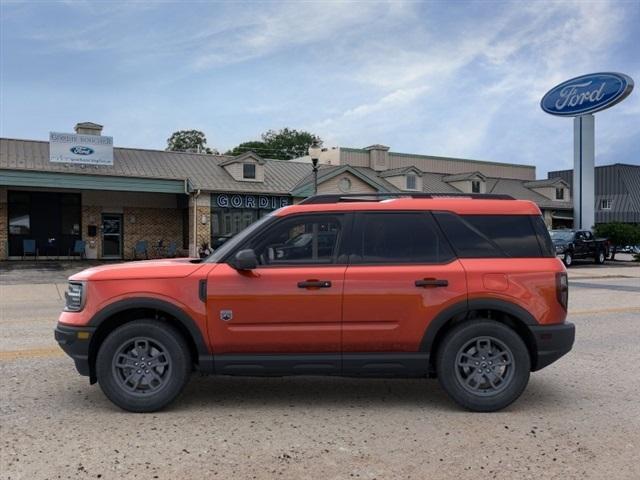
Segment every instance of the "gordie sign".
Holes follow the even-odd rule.
[[[260,209],[277,209],[281,207],[289,205],[289,198],[285,196],[248,195],[244,194],[218,194],[212,200],[212,205],[223,208],[237,208]]]
[[[610,107],[621,101],[631,93],[634,85],[633,80],[625,74],[607,72],[584,75],[568,80],[558,85],[547,92],[541,100],[541,109],[550,114],[560,116],[578,116],[593,113]]]

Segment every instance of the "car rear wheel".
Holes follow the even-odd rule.
[[[475,320],[461,324],[450,331],[444,339],[437,353],[436,366],[439,381],[445,391],[461,406],[472,411],[485,412],[496,411],[506,407],[519,397],[528,383],[530,370],[530,358],[526,345],[515,331],[503,324],[492,320]]]
[[[188,346],[179,332],[168,324],[150,320],[137,320],[119,327],[109,334],[100,347],[96,361],[96,372],[99,385],[107,397],[116,405],[126,410],[134,412],[150,412],[158,410],[168,405],[179,395],[188,381],[192,365]]]
[[[571,253],[567,252],[564,257],[563,261],[565,265],[567,268],[571,266],[573,263],[573,258]]]

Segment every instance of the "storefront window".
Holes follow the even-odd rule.
[[[16,235],[28,235],[30,232],[30,198],[28,194],[16,192],[11,192],[8,199],[9,207],[9,233]]]
[[[61,234],[66,235],[80,235],[80,220],[81,216],[80,201],[80,196],[73,194],[60,194],[60,201],[61,223]]]
[[[283,196],[270,196],[235,194],[219,194],[212,197],[211,209],[212,233],[211,245],[215,250],[226,241],[250,225],[274,210],[290,203],[290,198]]]

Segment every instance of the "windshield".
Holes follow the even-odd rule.
[[[573,238],[573,232],[569,231],[550,231],[550,235],[553,241],[554,240],[567,241],[571,241]]]
[[[273,217],[273,211],[257,221],[251,224],[231,238],[225,242],[209,256],[202,260],[203,262],[212,263],[217,263],[238,245],[244,241],[249,236]]]

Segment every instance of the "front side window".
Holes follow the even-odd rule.
[[[417,189],[417,180],[416,175],[410,174],[406,176],[406,188],[409,190],[413,190]]]
[[[556,199],[559,200],[563,200],[564,198],[564,188],[556,188]]]
[[[342,221],[340,216],[315,215],[289,219],[278,223],[250,244],[247,248],[253,248],[260,264],[265,266],[311,264],[330,264],[335,262],[338,247]]]
[[[256,165],[252,163],[244,163],[243,166],[243,178],[246,179],[255,179],[256,177]]]
[[[354,245],[355,252],[352,258],[355,263],[372,264],[425,263],[423,264],[445,263],[453,259],[453,252],[440,234],[431,215],[424,212],[396,212],[392,213],[368,213],[362,214],[359,220],[358,237]]]

